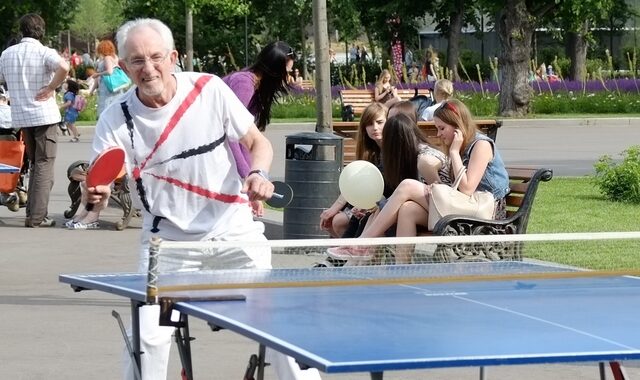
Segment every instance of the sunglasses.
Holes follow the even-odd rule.
[[[287,56],[294,57],[295,55],[295,53],[293,49],[291,47],[289,51],[286,55]]]
[[[445,100],[439,108],[440,109],[452,111],[455,115],[460,116],[458,111],[455,105],[449,102],[446,101]]]

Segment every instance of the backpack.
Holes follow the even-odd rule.
[[[86,107],[87,102],[85,98],[81,95],[75,95],[74,101],[72,107],[78,111],[79,113],[83,111]]]

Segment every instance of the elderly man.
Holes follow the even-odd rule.
[[[118,146],[126,149],[126,171],[135,182],[139,203],[143,211],[142,248],[140,253],[139,270],[147,272],[149,240],[152,234],[167,240],[223,240],[230,241],[265,240],[263,223],[253,220],[249,201],[269,199],[273,193],[273,184],[267,179],[273,153],[270,143],[253,124],[254,118],[221,79],[213,75],[188,72],[178,73],[172,72],[178,56],[171,32],[165,24],[155,19],[140,19],[124,23],[117,34],[120,63],[135,85],[117,101],[108,106],[99,119],[93,144],[94,156],[109,147]],[[140,311],[141,327],[142,373],[144,379],[165,380],[172,328],[158,326],[158,306],[143,306]],[[271,252],[267,249],[250,252],[239,251],[208,253],[214,257],[190,258],[188,263],[177,263],[177,269],[230,268],[270,268]],[[300,372],[319,378],[316,370],[301,370],[292,359],[271,352],[272,363],[282,379],[301,378]],[[225,140],[241,142],[251,154],[251,169],[244,180],[238,175],[235,161]],[[88,188],[88,201],[103,207],[109,195],[109,187]],[[125,372],[125,377],[131,377],[133,372],[129,367]]]
[[[0,82],[5,81],[11,94],[11,113],[13,128],[22,128],[27,154],[31,164],[26,212],[25,227],[50,227],[55,225],[55,221],[47,216],[50,193],[54,180],[54,166],[57,150],[57,124],[62,120],[55,98],[55,89],[63,83],[69,71],[69,65],[55,50],[44,46],[40,41],[45,33],[45,22],[38,14],[26,14],[18,21],[23,38],[19,43],[6,49],[0,57]]]

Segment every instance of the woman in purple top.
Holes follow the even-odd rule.
[[[222,79],[232,90],[249,111],[254,115],[255,125],[263,132],[270,121],[272,104],[281,96],[288,93],[287,77],[293,66],[295,54],[292,48],[285,42],[280,41],[270,43],[262,49],[253,65],[248,68],[229,74]],[[244,178],[250,171],[249,153],[238,143],[231,143],[230,145],[236,162],[239,174]],[[255,216],[262,216],[263,211],[261,201],[259,205],[252,204]]]

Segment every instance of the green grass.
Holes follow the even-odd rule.
[[[591,177],[555,177],[549,182],[540,184],[535,199],[527,233],[587,232],[622,231],[640,231],[640,204],[632,204],[608,201],[600,194]]]
[[[608,201],[600,194],[591,177],[555,177],[549,182],[540,184],[529,221],[528,233],[610,232],[619,231],[640,231],[640,204],[632,204]],[[545,260],[594,269],[610,270],[617,269],[640,269],[640,241],[624,241],[592,243],[588,242],[572,243],[565,243],[544,249],[530,245],[525,255]]]

